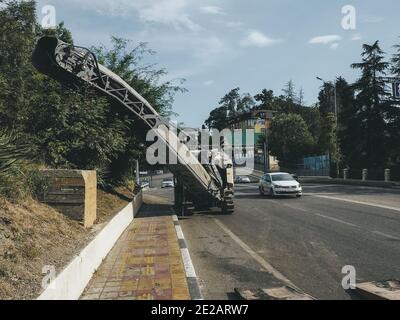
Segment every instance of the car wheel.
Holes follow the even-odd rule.
[[[303,196],[299,194],[295,196],[298,198],[301,198]]]
[[[269,192],[269,196],[272,198],[276,197],[275,196],[273,188],[271,188]]]

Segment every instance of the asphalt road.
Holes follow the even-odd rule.
[[[141,181],[146,181],[150,183],[151,188],[160,189],[162,184],[163,180],[168,178],[169,179],[173,178],[173,175],[170,173],[165,173],[167,174],[157,175],[153,175],[145,176],[141,177]]]
[[[205,299],[225,299],[234,298],[233,291],[235,287],[246,288],[264,288],[277,286],[288,281],[307,293],[318,299],[347,299],[356,298],[351,292],[347,292],[340,286],[344,276],[341,272],[343,266],[350,265],[356,268],[358,282],[400,278],[400,190],[346,186],[305,185],[303,199],[283,198],[273,199],[259,195],[256,184],[236,186],[236,210],[233,216],[221,215],[218,211],[199,213],[181,219],[181,223]]]

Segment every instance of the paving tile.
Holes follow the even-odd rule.
[[[82,299],[95,299],[142,300],[171,300],[175,299],[184,300],[190,299],[183,263],[173,221],[171,217],[137,218],[118,241],[97,272],[90,283]]]
[[[130,290],[132,291],[119,291],[118,294],[118,298],[131,297],[135,297],[135,295],[133,293],[134,290]]]
[[[100,297],[100,299],[110,299],[117,298],[118,296],[118,292],[103,292]]]
[[[179,294],[173,294],[173,299],[171,300],[190,300],[190,296],[189,295]]]
[[[150,290],[146,291],[145,291],[141,290],[143,291],[138,291],[134,292],[136,300],[154,300],[154,295],[153,291]]]
[[[100,298],[100,293],[94,294],[96,293],[88,294],[90,293],[86,293],[82,298],[82,300],[96,300]]]
[[[155,286],[155,284],[154,279],[145,278],[141,278],[139,281],[137,290],[152,290]]]
[[[103,292],[103,287],[96,287],[92,286],[87,290],[86,294],[88,295],[101,294],[102,290]]]
[[[136,290],[139,282],[139,278],[137,278],[133,280],[127,280],[121,281],[120,290],[123,291],[131,291]]]
[[[185,290],[188,286],[188,284],[186,278],[184,279],[179,279],[179,280],[177,279],[173,281],[172,282],[172,287],[173,289],[178,288],[185,288]]]
[[[94,281],[90,284],[90,288],[93,289],[103,289],[106,284],[105,282],[100,282]]]
[[[119,284],[118,286],[107,286],[103,289],[102,293],[115,292],[119,292],[120,288]]]
[[[129,296],[127,297],[120,297],[113,299],[116,300],[136,300],[138,299],[134,296]]]

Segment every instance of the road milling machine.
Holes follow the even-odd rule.
[[[219,207],[225,214],[232,214],[234,210],[234,187],[233,166],[231,157],[225,155],[212,154],[217,161],[202,164],[199,158],[199,153],[193,152],[186,146],[185,141],[180,140],[176,134],[169,132],[168,137],[161,133],[158,127],[160,123],[171,127],[146,100],[120,77],[99,63],[95,55],[88,49],[68,44],[54,37],[43,37],[38,41],[32,56],[32,63],[38,71],[54,79],[64,85],[79,89],[83,86],[90,86],[94,88],[96,93],[107,98],[112,108],[126,108],[135,120],[135,124],[141,129],[137,132],[145,132],[153,130],[165,145],[169,153],[176,157],[176,164],[167,164],[169,170],[173,173],[175,181],[175,207],[178,214],[184,214],[193,208],[204,209]],[[218,152],[209,147],[210,154]],[[142,135],[139,139],[146,139]]]

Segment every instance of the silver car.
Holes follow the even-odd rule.
[[[247,176],[237,176],[235,179],[235,183],[240,184],[244,184],[251,183],[251,181],[249,177]]]
[[[266,174],[260,179],[259,190],[261,195],[267,194],[272,197],[279,196],[290,195],[294,195],[297,197],[302,197],[302,188],[299,182],[295,180],[293,176],[287,173],[279,172],[277,173],[270,173]]]
[[[173,188],[175,187],[173,179],[164,179],[162,182],[161,188]]]

